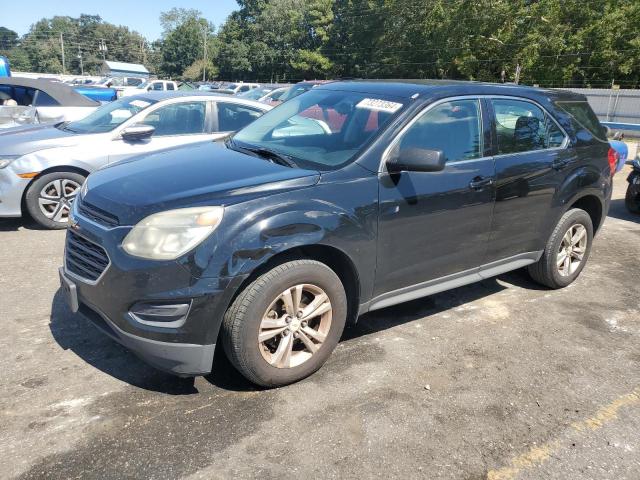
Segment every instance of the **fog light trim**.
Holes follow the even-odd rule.
[[[191,306],[190,300],[188,303],[169,304],[159,303],[137,303],[130,309],[129,314],[133,320],[141,324],[149,326],[165,328],[178,328],[184,325],[188,316]]]

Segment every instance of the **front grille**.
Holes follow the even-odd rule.
[[[119,221],[118,217],[90,204],[83,201],[78,202],[78,213],[83,216],[88,218],[100,224],[107,226],[119,226]]]
[[[68,271],[82,278],[92,281],[96,281],[105,270],[109,264],[109,257],[103,248],[89,240],[76,234],[72,230],[68,230],[66,241],[66,267]]]

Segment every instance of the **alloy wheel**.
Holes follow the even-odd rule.
[[[299,284],[289,288],[276,297],[266,310],[261,321],[258,337],[259,348],[263,357],[268,363],[277,368],[290,368],[298,366],[310,359],[318,350],[326,339],[331,327],[332,317],[332,308],[330,300],[325,291],[316,285],[308,284]]]
[[[38,202],[41,212],[48,218],[56,222],[62,223],[67,221],[69,212],[72,204],[81,186],[78,182],[70,179],[56,179],[46,184],[39,193]]]
[[[556,257],[558,272],[563,276],[569,276],[576,272],[582,263],[587,246],[587,230],[582,224],[573,224],[567,231],[563,237]]]

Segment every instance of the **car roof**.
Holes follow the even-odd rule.
[[[257,107],[263,110],[267,110],[273,107],[260,102],[231,95],[217,94],[213,92],[194,90],[190,91],[168,91],[148,92],[125,97],[123,98],[130,99],[150,100],[157,102],[179,98],[186,100],[193,99],[210,98],[213,100],[218,99],[222,101],[242,104]]]
[[[546,97],[555,100],[574,100],[585,101],[585,96],[564,90],[549,89],[505,83],[495,83],[468,81],[416,79],[401,79],[399,80],[354,80],[330,82],[318,86],[317,89],[344,90],[370,94],[387,95],[403,98],[412,98],[434,96],[491,95],[510,95],[528,98],[535,98]]]
[[[29,88],[38,89],[48,94],[62,106],[71,106],[92,107],[99,106],[99,102],[94,101],[77,92],[72,86],[60,82],[56,82],[46,79],[37,79],[18,77],[2,77],[0,80],[0,85],[4,85]]]

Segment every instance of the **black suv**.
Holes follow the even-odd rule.
[[[515,86],[460,82],[395,82],[353,81],[327,83],[282,104],[223,143],[178,148],[107,168],[89,176],[73,206],[60,278],[73,310],[82,312],[107,334],[156,367],[183,376],[210,373],[216,344],[220,342],[234,366],[251,381],[264,386],[283,385],[307,377],[324,363],[337,344],[345,326],[366,312],[453,288],[526,266],[535,280],[551,288],[561,288],[576,280],[588,258],[594,233],[601,225],[609,207],[613,171],[605,132],[582,96],[567,92]]]

